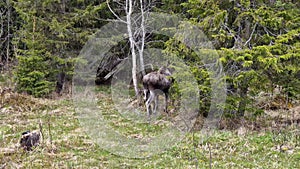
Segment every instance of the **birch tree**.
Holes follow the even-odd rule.
[[[146,34],[146,28],[145,21],[147,14],[147,13],[150,8],[151,4],[150,2],[146,2],[143,0],[136,1],[132,0],[118,1],[119,0],[114,1],[117,5],[121,7],[121,9],[125,11],[126,18],[125,20],[120,17],[110,5],[110,2],[107,0],[107,4],[109,8],[109,9],[115,17],[116,19],[112,21],[119,22],[121,22],[125,24],[126,24],[130,47],[130,50],[132,62],[132,78],[135,92],[136,96],[140,93],[139,92],[137,81],[137,60],[139,60],[140,69],[142,73],[142,75],[145,75],[144,64],[144,53]],[[140,14],[136,16],[138,17],[133,16],[134,11],[135,13],[139,13]],[[139,9],[136,11],[134,10]]]

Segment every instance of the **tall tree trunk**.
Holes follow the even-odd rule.
[[[144,26],[145,21],[144,10],[143,4],[143,0],[140,0],[140,4],[141,16],[141,25],[140,25],[142,33],[141,44],[139,51],[139,55],[140,67],[142,74],[142,76],[145,76],[146,72],[145,73],[144,60],[143,54],[144,54],[145,37],[145,24]]]
[[[6,56],[6,64],[8,64],[10,51],[10,19],[11,11],[10,0],[5,1],[7,2],[7,41]]]
[[[132,28],[131,20],[132,10],[132,0],[126,0],[126,13],[127,29],[129,37],[131,51],[132,59],[132,76],[134,88],[136,96],[138,96],[139,92],[137,82],[137,59],[135,51],[135,42],[133,37]]]
[[[237,114],[239,117],[243,117],[245,113],[247,102],[247,96],[248,86],[245,84],[241,84],[244,85],[240,88],[239,95],[241,99],[241,101],[239,103]]]

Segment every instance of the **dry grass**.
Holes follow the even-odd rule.
[[[224,119],[220,125],[222,129],[214,132],[209,138],[203,140],[201,132],[197,131],[187,134],[185,138],[179,143],[161,153],[145,159],[136,159],[121,157],[113,154],[103,149],[90,138],[84,131],[78,120],[78,114],[74,112],[73,104],[70,100],[62,99],[58,101],[45,99],[37,99],[30,96],[15,93],[11,91],[1,95],[0,101],[0,168],[209,168],[210,164],[213,168],[300,168],[300,135],[299,122],[295,121],[295,116],[298,111],[299,114],[298,108],[290,112],[280,113],[275,117],[269,115],[268,113],[255,119]],[[43,140],[41,144],[32,151],[28,152],[20,148],[18,144],[22,131],[39,129],[39,123],[42,123]],[[127,121],[121,122],[114,114],[113,110],[108,106],[106,110],[106,118],[115,118],[116,126],[123,126],[123,132],[133,136],[133,138],[142,136],[145,131],[152,130],[151,126],[142,128],[134,132],[132,128]],[[110,102],[108,97],[105,101],[105,95],[101,94],[103,103]],[[294,118],[293,123],[287,122]],[[286,117],[294,117],[289,119]]]

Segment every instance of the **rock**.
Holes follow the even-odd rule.
[[[33,147],[35,147],[39,145],[41,137],[41,133],[39,131],[35,131],[29,132],[31,131],[27,131],[22,133],[22,136],[20,140],[20,146],[25,149],[23,150],[30,151],[31,151]]]

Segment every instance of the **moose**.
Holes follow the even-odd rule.
[[[148,121],[149,120],[152,113],[155,114],[158,106],[158,96],[159,92],[163,92],[165,96],[165,112],[168,113],[167,106],[168,108],[168,101],[169,87],[170,89],[172,82],[173,84],[173,79],[171,78],[167,78],[167,76],[171,76],[171,74],[170,69],[164,66],[157,71],[148,73],[142,79],[144,91],[144,100],[146,101],[146,105],[148,117]],[[154,109],[152,112],[151,105],[151,104],[154,100]]]

